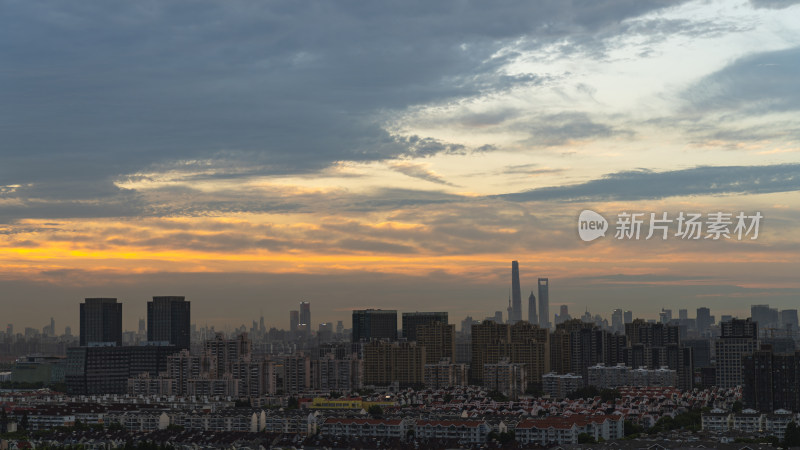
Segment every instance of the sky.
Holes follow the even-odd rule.
[[[342,320],[350,327],[350,309],[371,307],[407,311],[446,310],[455,324],[468,314],[480,320],[508,306],[511,260],[519,260],[523,293],[535,289],[537,277],[550,278],[550,314],[566,304],[573,316],[588,310],[609,317],[613,308],[632,310],[635,316],[655,318],[660,310],[709,306],[714,314],[748,315],[751,303],[798,309],[800,289],[800,2],[784,0],[717,1],[619,0],[317,2],[313,1],[110,1],[0,0],[0,321],[40,328],[54,318],[59,333],[66,324],[77,330],[79,304],[84,297],[116,297],[122,301],[125,329],[135,329],[152,295],[185,295],[192,303],[192,322],[228,328],[263,317],[268,325],[288,329],[288,311],[309,300],[314,323]],[[706,235],[713,213],[732,214],[731,233],[741,212],[760,228],[740,238]],[[582,210],[593,210],[609,221],[607,234],[588,243],[579,237],[578,217]],[[698,214],[705,227],[699,240],[677,236],[679,214]],[[639,239],[615,235],[625,213],[646,219]],[[673,220],[666,239],[645,239],[652,214]]]

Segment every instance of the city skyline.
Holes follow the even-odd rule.
[[[644,1],[611,0],[582,8],[570,2],[407,2],[379,7],[363,4],[235,1],[112,5],[98,0],[79,2],[6,2],[0,24],[4,39],[0,45],[3,144],[0,148],[0,311],[19,327],[43,327],[42,311],[76,330],[78,319],[71,305],[82,298],[110,296],[126,303],[125,329],[135,329],[150,296],[172,292],[192,300],[195,322],[235,326],[263,314],[272,325],[285,327],[287,312],[303,300],[314,304],[314,323],[347,319],[349,309],[434,310],[481,318],[508,307],[508,260],[521,262],[521,292],[539,292],[532,275],[550,278],[549,312],[566,303],[573,312],[624,309],[645,317],[668,305],[674,309],[705,305],[717,314],[744,315],[750,304],[768,303],[789,309],[800,300],[800,122],[797,74],[800,69],[800,5],[792,1],[738,0]],[[674,221],[668,237],[616,239],[618,218],[634,213],[645,219],[700,214],[704,227],[714,213],[762,217],[758,238],[686,239]],[[605,236],[586,243],[578,233],[578,219],[587,210],[611,221]]]
[[[697,327],[706,328],[710,323],[718,324],[732,318],[752,318],[762,324],[780,328],[779,323],[792,323],[796,327],[798,309],[777,307],[773,304],[752,304],[748,306],[749,311],[743,310],[733,314],[725,310],[710,310],[716,313],[711,315],[708,307],[702,306],[695,308],[662,308],[649,314],[639,314],[625,308],[623,322],[623,309],[617,308],[608,311],[591,309],[587,306],[584,310],[573,310],[571,317],[567,311],[569,304],[557,304],[560,308],[560,313],[554,313],[549,324],[550,329],[566,318],[558,316],[566,311],[568,318],[584,318],[588,312],[590,319],[584,321],[593,322],[597,316],[606,321],[609,328],[616,331],[618,326],[638,318],[655,323],[668,323],[674,321],[697,320]],[[189,303],[184,296],[153,296],[146,303],[148,311],[159,302],[163,304],[158,327],[168,327],[163,333],[171,334],[169,322],[176,320],[178,334],[166,340],[188,339],[188,326],[217,327],[217,331],[231,332],[248,326],[249,322],[219,324],[189,320]],[[347,310],[347,318],[312,322],[311,327],[302,328],[303,332],[316,334],[320,325],[332,326],[335,322],[353,323],[346,320],[357,312],[372,311],[391,313],[397,323],[396,332],[402,331],[408,318],[418,316],[424,321],[437,320],[432,317],[447,318],[446,323],[455,324],[462,322],[463,318],[451,316],[447,311],[437,312],[426,310],[407,311],[402,308],[395,309],[370,308]],[[27,327],[50,336],[62,335],[59,329],[74,329],[83,340],[83,330],[80,326],[81,319],[76,327],[68,323],[64,324],[51,317],[43,327],[31,326],[8,320],[3,324],[5,331],[12,330],[16,333],[23,333]],[[124,325],[127,315],[122,313],[123,299],[105,297],[81,299],[79,316],[83,317],[85,304],[92,302],[99,304],[112,302],[115,308],[112,328],[119,327],[121,332],[135,332],[137,328],[129,328]],[[286,310],[290,313],[288,322],[266,321],[263,315],[250,317],[252,324],[260,323],[265,328],[299,332],[301,323],[299,310]],[[159,342],[166,339],[152,337],[150,333],[160,333],[151,327],[141,328],[146,321],[149,325],[156,316],[148,312],[145,317],[136,319],[139,333],[146,331],[147,340]],[[300,304],[310,316],[311,303],[303,300]],[[501,314],[502,323],[516,323],[510,316]],[[495,320],[498,311],[493,315],[487,310],[485,320]],[[176,301],[179,310],[168,312]],[[538,319],[532,324],[545,327]],[[783,314],[791,315],[792,320],[784,319]],[[187,340],[177,344],[185,347]],[[536,281],[545,280],[549,282],[548,278],[541,278]],[[105,318],[101,316],[99,320],[101,324]],[[128,317],[127,323],[134,321]],[[677,310],[679,317],[673,315]],[[522,320],[531,323],[527,318]]]

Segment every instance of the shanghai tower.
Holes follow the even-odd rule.
[[[508,320],[511,325],[522,320],[521,293],[519,271],[519,266],[517,261],[512,261],[512,308],[511,315]]]

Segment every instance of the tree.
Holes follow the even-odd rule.
[[[126,430],[124,426],[119,422],[111,422],[108,426],[108,430],[111,431],[124,431]]]
[[[541,397],[543,394],[543,392],[540,384],[533,383],[529,383],[526,388],[525,394],[528,395],[535,397]]]
[[[487,393],[487,396],[493,400],[496,401],[500,402],[504,402],[509,400],[507,396],[506,396],[502,393],[496,390],[494,390]]]
[[[631,421],[625,420],[624,423],[624,436],[638,435],[644,431],[644,427]]]
[[[368,409],[367,413],[373,416],[382,416],[383,412],[382,408],[378,405],[371,405]]]
[[[800,426],[793,421],[787,425],[784,438],[784,447],[793,447],[800,446]]]
[[[615,389],[604,389],[600,391],[601,401],[606,402],[612,402],[621,397],[620,392]]]
[[[737,400],[732,405],[732,409],[734,413],[741,413],[743,409],[743,404],[742,402]]]
[[[579,434],[578,435],[578,444],[591,444],[596,443],[596,442],[595,438],[591,435],[587,433],[581,433]]]
[[[567,395],[566,397],[573,400],[581,398],[592,398],[600,395],[600,391],[596,387],[592,386],[581,388]]]
[[[19,422],[19,428],[22,430],[27,430],[29,425],[29,420],[27,415],[23,415]]]

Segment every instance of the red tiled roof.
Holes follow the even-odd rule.
[[[402,424],[402,419],[371,419],[349,418],[327,418],[323,424],[332,424],[353,425],[351,424],[360,425],[390,425],[394,426]]]
[[[415,425],[423,427],[426,426],[437,427],[435,426],[448,427],[452,426],[459,427],[467,427],[471,428],[478,427],[486,422],[479,420],[417,420]]]

